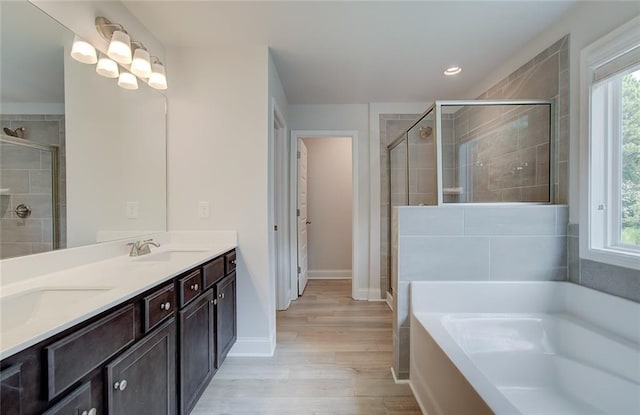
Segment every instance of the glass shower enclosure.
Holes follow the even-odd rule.
[[[389,202],[387,229],[391,230],[393,206],[435,206],[464,203],[553,203],[557,179],[554,174],[554,155],[555,105],[553,101],[541,100],[483,100],[461,101],[437,101],[387,147],[388,154]],[[389,230],[387,246],[391,249],[392,238]],[[393,256],[389,251],[389,265],[393,264]]]
[[[29,140],[2,135],[0,141],[0,259],[49,251],[58,248],[60,239],[58,221],[58,147],[51,145],[36,143]]]

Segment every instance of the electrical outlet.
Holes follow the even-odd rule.
[[[127,202],[126,207],[126,217],[129,219],[137,219],[138,217],[138,202]]]
[[[208,218],[210,215],[210,203],[207,201],[200,201],[198,205],[198,212],[199,218]]]

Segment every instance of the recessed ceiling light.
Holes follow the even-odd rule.
[[[462,68],[457,66],[453,66],[448,68],[443,72],[445,74],[443,75],[449,76],[456,75],[462,72]]]

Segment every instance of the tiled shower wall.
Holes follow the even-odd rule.
[[[49,251],[53,249],[54,244],[52,231],[52,193],[50,153],[35,149],[23,148],[9,144],[3,144],[0,163],[0,187],[9,191],[0,195],[0,259]],[[33,142],[58,146],[58,175],[57,179],[58,195],[57,207],[59,236],[58,247],[63,249],[66,245],[66,184],[65,153],[65,121],[63,115],[2,115],[0,119],[0,128],[8,127],[13,129],[25,127],[24,138]],[[32,215],[26,219],[20,219],[13,211],[20,202],[29,205],[32,209]]]
[[[396,376],[405,380],[409,376],[410,286],[411,281],[495,281],[566,280],[567,272],[566,234],[568,218],[568,207],[563,205],[495,205],[491,206],[450,204],[443,206],[415,207],[394,207],[393,246],[395,253],[394,273],[393,342],[394,346],[393,365]]]
[[[567,35],[536,56],[504,79],[479,96],[478,99],[530,99],[555,100],[557,120],[554,154],[554,192],[553,203],[566,204],[568,199],[568,164],[569,142],[569,36]],[[494,177],[508,177],[514,166],[522,166],[526,161],[529,168],[522,176],[521,186],[513,186],[514,191],[501,193],[506,202],[521,194],[524,199],[533,201],[541,197],[545,190],[540,184],[543,178],[537,175],[544,172],[545,166],[541,165],[544,159],[543,153],[547,151],[540,139],[539,129],[549,124],[540,110],[536,110],[530,114],[520,114],[520,122],[526,115],[532,127],[527,129],[531,134],[523,148],[511,147],[514,155],[504,158],[503,168],[507,171],[494,172]],[[494,158],[506,152],[502,145],[496,145],[494,149],[487,152],[484,158]],[[458,137],[462,137],[463,130],[455,132]],[[535,163],[536,167],[535,172],[530,163]]]
[[[548,105],[530,106],[501,106],[467,106],[455,112],[455,125],[452,132],[453,150],[443,155],[453,154],[447,158],[443,158],[444,167],[454,166],[445,170],[444,178],[455,182],[455,189],[459,189],[456,202],[550,202],[549,185],[550,115]],[[447,129],[443,128],[443,143]]]

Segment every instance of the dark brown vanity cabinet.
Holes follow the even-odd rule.
[[[216,340],[214,321],[216,302],[213,290],[208,291],[179,312],[180,364],[180,374],[179,378],[181,414],[188,414],[195,405],[198,399],[204,391],[215,372]]]
[[[107,413],[113,415],[134,415],[145,414],[172,415],[176,414],[176,372],[175,321],[172,317],[164,323],[151,334],[135,344],[105,367],[105,379],[107,394]]]
[[[235,251],[230,251],[206,263],[158,285],[48,339],[4,359],[0,363],[0,415],[127,415],[131,414],[174,415],[188,415],[236,339],[236,325],[235,262]]]
[[[236,300],[236,277],[235,270],[228,275],[216,284],[215,288],[217,300],[216,327],[217,343],[216,348],[217,352],[216,359],[217,369],[221,366],[229,351],[235,342],[237,337]]]

